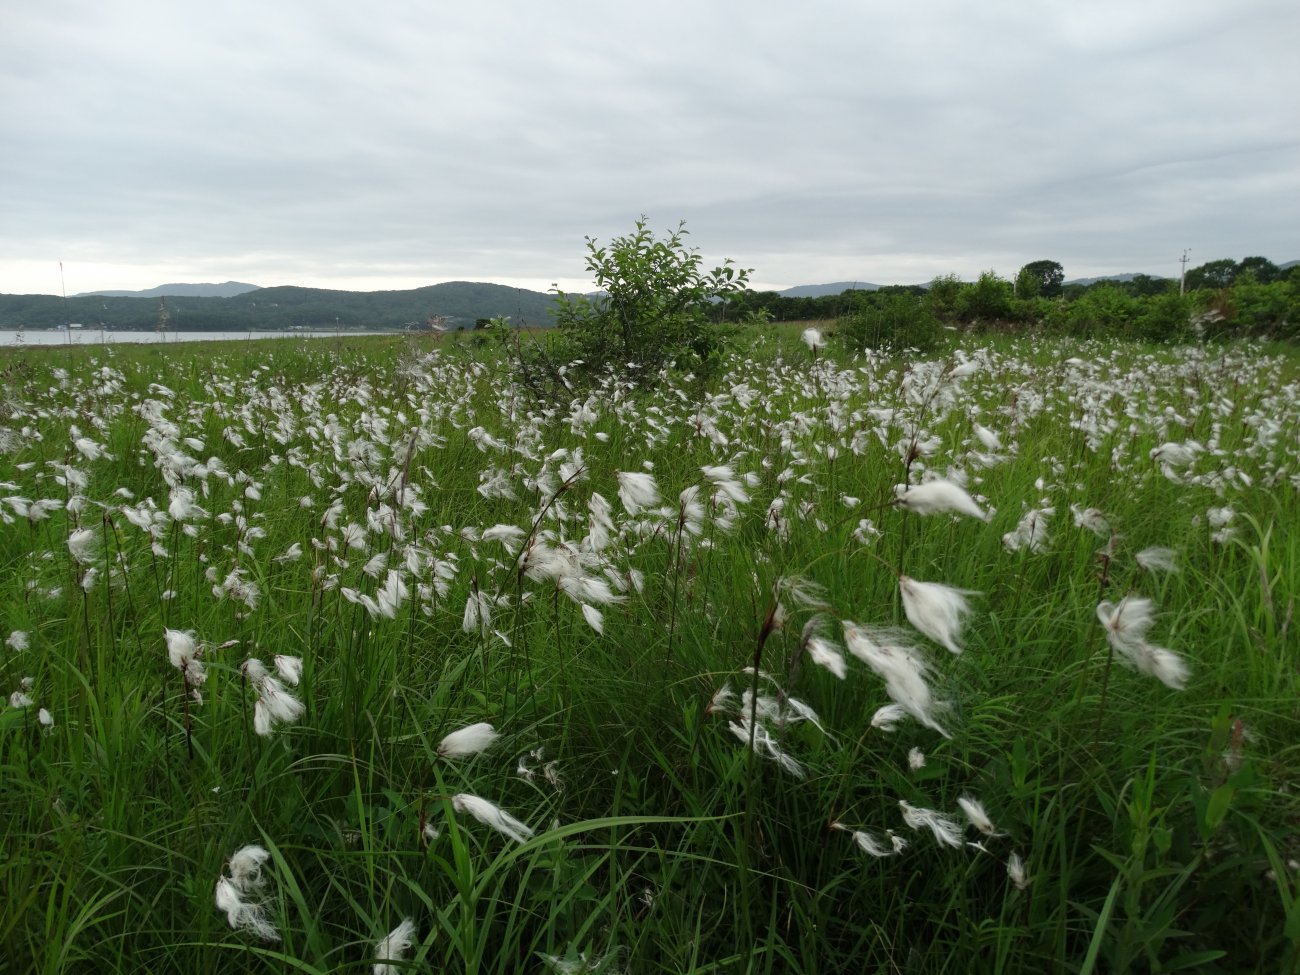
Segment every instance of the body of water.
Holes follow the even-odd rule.
[[[0,329],[0,346],[48,346],[71,345],[83,346],[145,343],[155,344],[197,341],[225,341],[270,338],[325,338],[351,336],[403,334],[398,332],[342,330],[248,331],[196,331],[190,332],[114,331],[87,328],[71,330],[37,329],[21,330]]]

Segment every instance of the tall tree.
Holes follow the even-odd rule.
[[[1237,268],[1236,262],[1231,259],[1220,259],[1206,263],[1186,272],[1186,286],[1188,290],[1203,289],[1215,289],[1229,286],[1235,276]]]
[[[1031,297],[1035,296],[1054,297],[1061,295],[1064,278],[1064,270],[1061,264],[1052,260],[1038,260],[1027,264],[1021,268],[1016,280],[1016,292],[1019,297]]]
[[[1262,284],[1270,283],[1278,279],[1281,275],[1280,269],[1271,261],[1261,256],[1249,256],[1242,259],[1238,264],[1235,270],[1234,278],[1248,272],[1254,275],[1255,280]]]

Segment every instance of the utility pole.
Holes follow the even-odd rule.
[[[1185,294],[1185,284],[1186,266],[1189,260],[1188,255],[1190,252],[1190,248],[1185,248],[1180,261],[1182,268],[1180,276],[1180,296]]]

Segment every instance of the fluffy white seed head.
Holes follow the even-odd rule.
[[[654,507],[660,500],[658,488],[654,478],[651,474],[642,472],[618,472],[617,477],[619,498],[628,514],[635,516],[643,509]]]
[[[400,971],[399,967],[387,963],[404,960],[414,944],[417,931],[414,921],[408,918],[403,920],[398,926],[376,944],[375,949],[376,962],[373,967],[373,975],[395,975]]]
[[[290,685],[297,686],[301,681],[303,666],[302,657],[286,655],[275,655],[274,664],[281,678]]]
[[[519,843],[524,843],[534,835],[532,829],[489,801],[470,794],[459,794],[452,797],[453,808],[456,812],[469,815],[480,822],[493,828]]]
[[[1138,565],[1149,572],[1164,572],[1175,573],[1179,571],[1177,563],[1177,553],[1174,549],[1163,547],[1150,547],[1136,553],[1135,559]]]
[[[971,610],[965,596],[979,594],[974,592],[931,582],[921,582],[906,576],[900,576],[899,583],[905,613],[910,623],[918,630],[956,655],[962,652],[961,633],[965,618]]]
[[[971,824],[982,833],[988,836],[998,835],[996,828],[979,800],[968,796],[958,798],[958,804]]]
[[[87,565],[97,560],[99,551],[98,537],[92,529],[80,528],[70,533],[67,540],[67,545],[70,553],[76,562],[82,565]]]
[[[446,759],[456,759],[472,756],[483,752],[493,744],[499,736],[489,722],[478,722],[449,734],[442,739],[437,750],[439,757]]]
[[[1154,622],[1154,603],[1146,597],[1127,596],[1118,603],[1104,601],[1097,606],[1096,613],[1106,632],[1107,638],[1117,650],[1134,647],[1141,643]]]
[[[248,892],[261,886],[264,881],[260,870],[270,857],[269,851],[255,843],[239,848],[230,858],[229,867],[231,879],[241,892]]]
[[[900,485],[896,487],[895,505],[920,515],[948,513],[965,515],[987,522],[989,516],[975,501],[965,489],[947,480],[937,479],[913,486]]]
[[[247,931],[262,940],[269,942],[278,941],[279,935],[260,904],[243,900],[240,890],[234,882],[223,876],[217,882],[215,890],[215,905],[226,914],[231,929]]]
[[[906,800],[899,800],[899,806],[902,812],[906,825],[915,830],[930,829],[936,841],[941,845],[959,849],[962,844],[962,829],[958,823],[935,810],[911,806]]]
[[[1013,851],[1008,857],[1007,866],[1007,872],[1010,879],[1017,889],[1022,890],[1026,889],[1029,884],[1029,879],[1027,871],[1027,865],[1018,853]]]

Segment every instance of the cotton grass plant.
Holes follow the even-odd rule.
[[[935,357],[840,357],[821,333],[804,348],[796,331],[762,333],[703,382],[668,366],[637,384],[613,375],[560,402],[534,398],[489,348],[378,339],[298,346],[35,352],[5,362],[11,394],[0,471],[5,607],[0,728],[9,847],[1,865],[4,957],[32,959],[34,970],[246,971],[265,963],[311,970],[528,970],[600,963],[633,971],[1116,970],[1157,961],[1166,968],[1284,971],[1296,961],[1294,746],[1296,673],[1287,663],[1300,546],[1278,528],[1297,518],[1297,359],[1255,350],[961,342]]]

